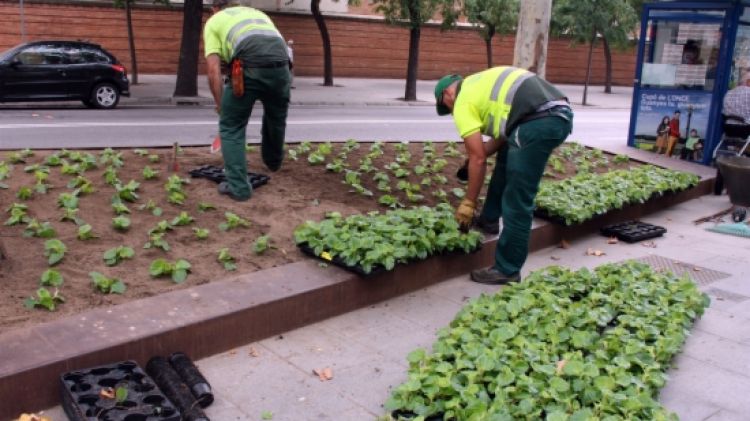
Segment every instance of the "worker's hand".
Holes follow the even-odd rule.
[[[471,226],[473,220],[476,207],[476,203],[474,201],[464,198],[458,207],[455,213],[455,217],[462,231],[467,231]]]

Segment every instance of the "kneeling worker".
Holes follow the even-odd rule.
[[[495,264],[489,268],[472,271],[471,280],[492,285],[520,281],[520,271],[527,257],[535,197],[548,159],[553,150],[564,141],[571,132],[573,114],[565,95],[549,83],[527,70],[506,66],[489,69],[463,78],[457,75],[449,75],[440,79],[435,89],[438,115],[452,114],[459,133],[464,141],[468,156],[468,183],[466,195],[457,209],[455,216],[462,228],[467,229],[474,223],[486,231],[497,233],[499,217],[503,216],[503,229],[496,246]],[[475,221],[476,204],[485,178],[486,158],[496,151],[497,157],[482,212]],[[489,142],[483,143],[483,134],[492,138]]]
[[[284,155],[283,150],[291,80],[286,42],[269,17],[264,13],[252,8],[239,6],[228,7],[228,0],[214,0],[212,8],[213,14],[206,23],[204,29],[204,45],[209,85],[216,104],[216,110],[219,115],[219,130],[227,182],[219,184],[219,192],[239,201],[250,199],[252,188],[247,179],[247,162],[245,153],[246,129],[255,100],[261,100],[264,110],[261,132],[261,152],[263,161],[270,171],[275,171],[280,168]],[[232,82],[224,89],[221,71],[221,62],[229,64]]]

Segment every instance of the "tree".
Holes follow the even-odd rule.
[[[611,77],[612,73],[611,58],[611,46],[618,48],[623,48],[630,44],[630,36],[636,28],[638,16],[632,5],[638,0],[558,0],[554,6],[552,27],[555,32],[570,36],[574,43],[589,43],[586,75],[582,103],[586,105],[588,85],[590,81],[592,54],[597,37],[601,37],[603,42],[606,66],[605,77],[605,92],[611,93]],[[580,16],[587,16],[581,20]]]
[[[197,83],[199,50],[202,22],[203,4],[203,0],[184,0],[182,36],[176,83],[174,96],[197,96]]]
[[[333,86],[333,76],[332,55],[330,38],[324,18],[320,10],[320,0],[311,0],[311,12],[321,34],[324,53],[324,86]]]
[[[443,18],[442,23],[442,29],[446,29],[454,25],[459,13],[458,9],[455,5],[455,0],[375,0],[376,10],[384,15],[386,22],[397,25],[406,25],[409,29],[409,51],[404,100],[409,101],[416,101],[416,85],[418,70],[419,45],[421,33],[421,27],[439,11]]]
[[[469,22],[476,24],[479,28],[479,33],[481,37],[485,42],[487,58],[487,68],[493,67],[492,52],[492,38],[496,34],[512,33],[516,28],[519,4],[519,0],[465,0],[463,11]]]
[[[514,50],[513,66],[531,71],[544,78],[546,73],[547,48],[550,29],[550,23],[552,7],[552,0],[523,1],[520,6]]]
[[[126,13],[126,23],[128,34],[128,39],[131,62],[131,80],[132,84],[138,84],[138,74],[134,35],[132,21],[131,10],[135,0],[114,0],[114,6],[118,8],[124,8]],[[154,0],[154,3],[160,3],[165,5],[169,5],[169,0]]]

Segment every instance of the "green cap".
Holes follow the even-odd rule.
[[[442,103],[442,97],[444,90],[455,82],[462,80],[461,76],[454,74],[443,76],[440,80],[439,80],[435,88],[435,93],[437,114],[441,116],[450,114],[451,110],[447,106]]]

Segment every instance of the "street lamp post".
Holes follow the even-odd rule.
[[[21,39],[21,43],[26,42],[25,24],[24,7],[24,1],[20,0],[20,13]]]

